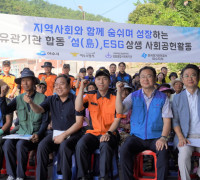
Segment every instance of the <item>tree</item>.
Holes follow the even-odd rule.
[[[129,14],[129,21],[127,22],[134,24],[140,24],[161,25],[173,26],[194,27],[200,27],[200,0],[188,0],[186,3],[186,0],[153,0],[143,1],[138,0],[135,4],[136,8],[133,12]],[[179,72],[187,63],[168,63],[168,66],[170,70],[171,71]]]

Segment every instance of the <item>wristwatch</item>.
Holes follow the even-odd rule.
[[[161,136],[161,138],[166,139],[164,140],[168,141],[168,137],[166,136]]]
[[[114,134],[110,131],[107,131],[107,134],[111,136],[112,135]]]

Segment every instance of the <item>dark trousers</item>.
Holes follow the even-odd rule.
[[[38,143],[32,143],[31,141],[23,140],[7,139],[4,144],[3,147],[4,152],[6,161],[6,164],[7,174],[12,176],[15,177],[24,178],[28,159],[28,152],[37,148]]]
[[[36,175],[37,173],[36,179],[39,180],[46,180],[48,175],[47,170],[49,158],[49,154],[55,151],[59,152],[58,153],[58,167],[60,167],[62,175],[64,180],[71,180],[71,174],[72,156],[75,150],[75,147],[78,141],[81,137],[82,133],[80,131],[76,133],[70,136],[71,137],[65,140],[60,144],[59,145],[54,143],[52,137],[53,139],[53,133],[48,134],[43,140],[39,143],[37,153],[37,164]]]
[[[0,136],[0,169],[2,169],[3,161],[4,156],[3,149],[3,144],[5,141],[6,140],[1,138],[4,136]]]
[[[99,148],[100,150],[100,177],[107,178],[108,176],[108,174],[112,166],[112,159],[114,152],[114,151],[117,147],[117,138],[113,135],[111,136],[109,141],[100,143],[100,136],[95,136],[91,134],[85,134],[79,141],[77,144],[76,151],[76,156],[78,171],[78,178],[85,177],[87,176],[87,173],[89,169],[90,163],[88,160],[90,159],[91,155],[95,150]]]
[[[120,162],[122,171],[123,179],[126,180],[131,180],[134,178],[133,177],[134,157],[140,152],[144,151],[145,150],[150,150],[156,153],[157,157],[157,172],[158,180],[163,180],[167,179],[168,169],[168,152],[165,147],[164,147],[162,151],[157,151],[156,148],[156,143],[157,139],[145,140],[143,140],[133,135],[129,137],[128,137],[121,148],[120,155]]]

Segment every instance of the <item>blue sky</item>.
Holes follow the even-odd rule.
[[[86,13],[86,20],[87,18],[87,13],[91,13],[97,15],[101,15],[105,17],[109,18],[114,21],[120,23],[125,23],[128,21],[128,17],[129,13],[133,11],[135,8],[136,7],[132,4],[138,0],[44,0],[46,1],[50,3],[51,3],[67,7],[68,8],[70,8],[74,10],[79,10],[78,6],[81,5]]]

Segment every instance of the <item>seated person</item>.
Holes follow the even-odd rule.
[[[5,141],[5,139],[2,139],[4,136],[9,134],[11,125],[12,125],[13,115],[13,113],[12,113],[5,115],[2,114],[1,109],[0,110],[0,170],[2,169],[3,159],[4,155],[3,150],[2,146],[3,148],[3,144]],[[6,103],[8,104],[10,101],[10,99],[6,98]]]
[[[117,88],[116,113],[127,113],[131,108],[132,110],[130,122],[131,130],[130,135],[123,144],[121,148],[120,157],[120,162],[122,171],[123,179],[128,180],[134,179],[133,178],[134,157],[139,153],[147,149],[152,151],[157,154],[157,179],[161,180],[165,180],[167,178],[168,168],[168,154],[167,150],[168,146],[167,141],[167,137],[169,133],[171,128],[171,124],[172,112],[170,107],[169,100],[164,93],[158,91],[154,89],[154,85],[156,80],[156,72],[154,68],[146,66],[139,70],[140,82],[142,89],[134,92],[130,94],[126,97],[122,104],[122,99],[121,94],[123,87],[123,83],[119,82],[116,86]]]
[[[36,113],[42,113],[50,111],[51,113],[52,127],[53,131],[50,131],[48,135],[41,141],[38,147],[37,154],[37,167],[36,171],[37,175],[36,180],[43,180],[48,178],[47,168],[49,160],[49,154],[56,151],[58,154],[59,159],[58,164],[58,172],[60,169],[63,176],[63,179],[67,180],[71,180],[71,168],[72,156],[75,150],[76,144],[82,135],[82,131],[80,130],[82,126],[83,122],[83,112],[75,112],[75,95],[70,93],[70,78],[63,74],[57,77],[55,81],[55,89],[56,95],[50,96],[42,103],[39,105],[26,96],[26,101],[30,106],[32,110]]]
[[[90,120],[90,116],[88,108],[86,108],[85,111],[85,115],[84,119],[83,126],[87,128],[85,129],[89,128],[90,124],[89,122]],[[94,82],[91,82],[87,85],[86,89],[88,93],[89,92],[97,90],[97,88]]]
[[[115,93],[109,90],[110,79],[110,75],[108,70],[104,68],[100,68],[96,73],[95,78],[95,83],[98,89],[97,91],[91,91],[84,95],[84,89],[87,84],[87,79],[82,80],[79,92],[75,102],[76,111],[80,111],[84,109],[84,106],[88,106],[91,118],[90,121],[91,125],[91,129],[87,130],[85,135],[81,138],[77,144],[76,151],[76,155],[78,171],[78,178],[83,179],[88,178],[88,172],[90,164],[88,161],[89,158],[94,151],[99,148],[100,150],[100,178],[108,179],[109,171],[112,166],[112,159],[114,151],[117,147],[118,143],[117,137],[115,132],[119,124],[120,119],[118,118],[119,114],[115,119],[115,102],[116,98]]]
[[[178,158],[178,162],[180,174],[182,180],[190,180],[191,162],[191,157],[194,150],[200,152],[200,130],[199,132],[200,126],[200,118],[199,114],[200,98],[200,91],[198,87],[199,77],[199,68],[195,65],[189,64],[184,68],[182,69],[181,74],[182,80],[186,88],[186,90],[174,96],[172,105],[173,115],[174,113],[173,124],[174,130],[176,134],[174,140],[174,147],[177,147],[179,151]],[[197,173],[200,177],[200,172],[198,168]]]
[[[28,104],[24,101],[24,97],[27,96],[31,99],[38,104],[43,102],[46,97],[42,94],[35,92],[35,86],[39,81],[35,76],[33,72],[29,70],[24,70],[22,73],[20,78],[16,78],[15,81],[17,84],[21,84],[26,93],[20,94],[7,105],[5,99],[6,92],[8,88],[7,86],[2,86],[1,88],[0,103],[2,111],[5,115],[17,110],[18,114],[20,129],[15,133],[22,135],[32,135],[31,140],[13,139],[7,139],[4,144],[3,147],[4,152],[6,161],[6,167],[8,176],[8,180],[14,180],[15,178],[18,180],[23,180],[25,177],[25,173],[28,157],[28,152],[34,149],[36,149],[39,142],[42,138],[47,127],[48,123],[48,114],[37,114],[33,112]]]
[[[82,79],[85,79],[86,73],[86,69],[85,68],[81,68],[79,71],[79,75],[78,73],[77,78],[75,81],[74,79],[73,86],[76,93],[76,97],[78,94],[81,82]]]
[[[129,111],[125,116],[124,114],[120,122],[118,130],[120,135],[120,144],[122,145],[127,137],[130,135],[130,120],[131,110],[129,110]],[[123,100],[131,93],[133,88],[131,87],[126,83],[124,85],[124,89],[122,91],[122,100]]]

